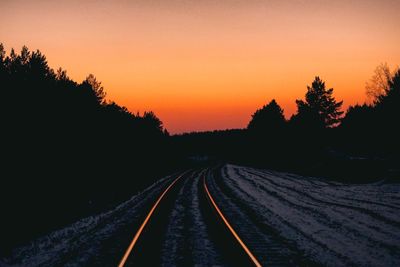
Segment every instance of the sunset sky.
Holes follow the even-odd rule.
[[[91,72],[103,83],[107,93],[107,98],[127,107],[132,112],[153,110],[171,133],[205,130],[245,127],[254,111],[273,98],[284,108],[287,118],[296,111],[295,100],[303,97],[307,86],[317,74],[333,89],[337,99],[344,100],[345,106],[366,101],[365,82],[371,77],[376,66],[385,61],[392,69],[400,64],[400,0],[340,0],[336,1],[320,0],[202,0],[135,0],[41,1],[0,0],[0,40],[9,52],[12,47],[18,50],[25,44],[32,50],[39,49],[45,54],[52,68],[62,67],[73,80],[81,81]]]

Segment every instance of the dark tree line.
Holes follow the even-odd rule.
[[[249,133],[249,146],[254,159],[249,160],[259,164],[265,164],[269,167],[275,167],[286,169],[295,165],[304,166],[304,161],[308,162],[315,158],[320,157],[320,153],[329,142],[327,135],[331,128],[336,126],[340,122],[342,101],[337,102],[333,96],[333,88],[326,88],[325,83],[318,77],[315,78],[310,87],[308,85],[304,100],[296,100],[297,108],[297,112],[287,121],[283,114],[283,109],[273,100],[253,114],[247,128]]]
[[[381,65],[377,67],[374,75],[371,80],[367,85],[367,92],[372,98],[372,104],[357,105],[350,107],[339,128],[343,131],[343,136],[349,140],[347,148],[351,150],[374,155],[387,156],[385,155],[396,156],[400,150],[400,142],[399,138],[400,134],[399,120],[400,116],[400,67],[393,72],[390,72],[389,68],[385,65]]]
[[[152,112],[141,114],[133,114],[125,108],[106,100],[106,93],[100,82],[91,74],[80,84],[69,78],[65,70],[59,69],[55,71],[49,67],[45,56],[39,51],[30,51],[25,45],[19,54],[12,50],[8,56],[0,43],[1,146],[1,182],[2,238],[0,250],[4,252],[11,247],[45,232],[62,226],[79,218],[105,209],[115,205],[151,183],[157,178],[176,169],[174,157],[168,154],[168,134],[159,118]]]
[[[333,95],[333,88],[327,89],[324,83],[318,76],[307,89],[305,100],[296,100],[297,112],[287,121],[283,116],[283,111],[275,100],[254,113],[248,127],[248,131],[253,134],[250,139],[251,154],[256,158],[249,161],[272,167],[303,172],[307,174],[329,176],[348,181],[367,181],[371,179],[390,178],[399,174],[399,164],[400,148],[398,120],[400,113],[400,68],[391,74],[386,65],[378,66],[376,73],[367,86],[367,93],[374,97],[373,103],[360,105],[350,106],[346,113],[341,111],[342,101],[336,101]],[[390,174],[390,170],[395,172]]]
[[[246,129],[240,129],[186,134],[170,136],[154,113],[133,114],[124,107],[107,100],[105,90],[99,81],[92,75],[79,83],[69,78],[65,70],[59,69],[55,71],[49,67],[45,56],[39,51],[30,51],[24,46],[19,54],[12,50],[8,56],[0,43],[0,50],[1,178],[1,202],[2,218],[0,254],[9,253],[10,249],[39,235],[63,226],[80,218],[112,207],[167,173],[184,167],[229,162],[322,176],[329,176],[347,181],[361,182],[388,176],[387,170],[396,170],[399,177],[400,149],[398,120],[400,113],[400,68],[391,73],[385,65],[380,66],[367,88],[373,99],[371,104],[356,105],[349,108],[345,114],[341,111],[342,101],[335,100],[332,88],[327,88],[324,82],[318,77],[308,86],[304,99],[296,101],[297,111],[289,120],[285,119],[283,110],[274,99],[254,113]]]
[[[174,137],[176,147],[180,147],[183,154],[190,155],[200,154],[209,156],[213,159],[231,162],[300,173],[308,175],[323,176],[350,182],[364,182],[384,178],[400,178],[400,147],[398,122],[400,107],[400,69],[391,74],[386,68],[381,66],[369,84],[368,91],[374,98],[373,104],[353,105],[344,113],[341,109],[343,102],[335,100],[332,88],[327,88],[324,82],[317,76],[307,89],[304,100],[296,100],[297,111],[288,121],[283,114],[283,109],[273,100],[254,112],[246,130],[231,130],[186,134]]]

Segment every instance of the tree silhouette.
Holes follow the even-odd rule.
[[[3,63],[6,53],[5,48],[4,50],[4,46],[1,42],[0,44],[0,63]]]
[[[5,61],[6,57],[6,52],[2,43],[0,43],[0,81],[6,82],[5,81],[6,76],[5,73],[6,65]]]
[[[0,92],[2,99],[0,110],[2,135],[0,139],[2,164],[2,181],[1,186],[4,191],[0,196],[1,209],[4,216],[5,229],[23,229],[19,232],[13,231],[0,234],[5,242],[0,243],[0,255],[7,249],[1,246],[14,246],[19,242],[68,223],[80,217],[88,215],[120,202],[151,183],[158,177],[175,168],[178,164],[171,153],[167,156],[166,132],[161,121],[153,112],[146,112],[142,115],[134,115],[125,108],[105,99],[106,93],[100,82],[91,73],[83,82],[76,82],[69,78],[66,71],[60,68],[56,71],[49,67],[46,57],[38,50],[31,52],[25,45],[18,55],[13,48],[7,56],[4,46],[0,42]],[[18,227],[19,223],[28,220],[32,223],[30,228]],[[131,179],[126,179],[126,173],[130,174]]]
[[[337,102],[333,96],[333,88],[326,89],[325,84],[317,75],[311,86],[307,86],[307,92],[305,96],[305,101],[301,100],[296,100],[297,107],[298,111],[296,115],[293,116],[292,120],[298,124],[308,127],[315,128],[323,128],[332,127],[338,124],[343,113],[340,109],[344,101]]]
[[[385,154],[394,152],[400,148],[400,142],[397,141],[397,138],[400,133],[399,128],[396,122],[400,115],[400,68],[392,73],[389,69],[386,64],[381,64],[376,68],[375,72],[368,85],[370,90],[367,94],[372,95],[375,101],[370,105],[356,105],[349,108],[340,126],[343,135],[343,139],[347,140],[348,146],[357,153],[380,153]]]
[[[395,148],[400,149],[400,142],[396,141],[400,133],[400,128],[396,122],[400,119],[400,69],[397,69],[389,80],[387,90],[380,96],[376,102],[377,127],[381,129],[384,134],[381,138],[381,142],[385,142],[387,147],[393,149]]]
[[[367,132],[371,125],[374,111],[373,106],[365,104],[361,105],[350,106],[348,109],[344,118],[342,119],[340,127],[342,127],[346,128],[350,130],[355,129],[362,129]]]
[[[96,77],[92,74],[89,74],[85,80],[84,83],[88,84],[91,88],[91,90],[94,94],[94,96],[99,104],[103,104],[105,100],[106,94],[102,85],[101,86],[101,82],[97,81]]]
[[[391,114],[395,115],[396,118],[399,114],[400,106],[399,108],[400,98],[400,68],[394,72],[394,74],[387,79],[387,86],[385,90],[377,97],[376,104],[377,107],[380,108],[387,110],[388,113]]]
[[[281,131],[284,127],[286,122],[285,118],[283,114],[283,110],[277,103],[274,98],[271,102],[257,110],[252,116],[252,118],[247,127],[251,131],[260,133],[264,133]]]
[[[371,78],[366,84],[366,93],[368,97],[372,98],[373,103],[377,103],[382,96],[386,94],[389,89],[389,85],[391,78],[392,80],[392,75],[390,69],[387,64],[388,63],[382,63],[375,68],[374,74]]]
[[[143,121],[145,125],[151,129],[153,129],[157,130],[157,132],[161,133],[163,130],[163,124],[161,120],[151,111],[147,112],[146,110],[143,115]]]
[[[286,121],[283,114],[283,110],[274,99],[259,109],[253,114],[247,128],[247,133],[246,137],[248,138],[246,147],[242,154],[248,155],[246,159],[258,164],[268,166],[276,166],[284,162],[283,158],[286,151],[286,144],[285,140],[287,135],[286,130]]]

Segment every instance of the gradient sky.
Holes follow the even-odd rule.
[[[103,83],[107,93],[107,98],[127,107],[132,112],[152,110],[160,117],[169,131],[173,133],[192,131],[245,127],[254,111],[274,97],[283,108],[287,117],[296,111],[295,100],[304,96],[307,86],[317,74],[334,90],[335,98],[344,100],[345,106],[366,101],[365,82],[371,77],[376,66],[385,61],[393,68],[400,63],[400,0],[272,0],[268,1],[254,0],[137,0],[92,1],[0,0],[0,40],[9,52],[11,46],[19,50],[25,44],[32,50],[39,49],[47,56],[50,66],[54,68],[63,67],[74,80],[81,81],[91,72]]]

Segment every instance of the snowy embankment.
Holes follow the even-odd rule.
[[[271,227],[282,239],[295,246],[298,251],[313,262],[327,266],[400,266],[400,185],[380,183],[357,185],[350,185],[288,174],[242,167],[227,164],[222,170],[222,180],[225,185],[247,208],[257,213],[263,219],[262,223]]]
[[[124,251],[124,247],[117,247],[126,245],[120,240],[112,240],[119,236],[130,239],[134,234],[131,226],[136,224],[140,218],[147,203],[152,203],[166,185],[170,182],[173,177],[165,177],[143,191],[134,196],[129,200],[121,204],[114,209],[95,216],[85,218],[67,227],[49,234],[45,236],[33,241],[29,244],[15,250],[11,258],[1,259],[0,266],[83,266],[94,265],[103,266],[116,264]],[[121,236],[120,232],[127,232]]]

